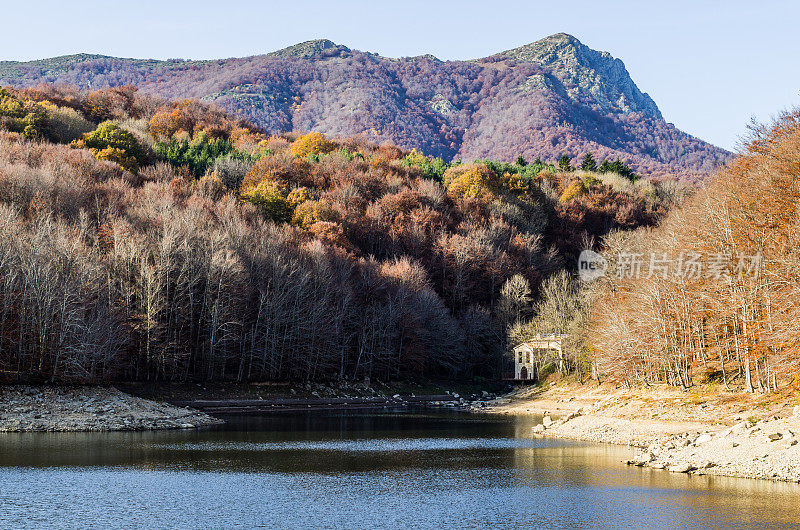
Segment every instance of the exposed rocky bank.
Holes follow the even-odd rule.
[[[533,428],[533,435],[633,446],[638,450],[628,464],[682,473],[791,481],[800,483],[800,406],[792,406],[791,402],[775,403],[748,395],[689,394],[667,389],[641,390],[633,391],[575,385],[544,392],[524,390],[495,402],[483,411],[510,414],[543,414],[543,423]]]
[[[223,422],[204,413],[131,396],[114,388],[94,387],[47,387],[10,385],[0,387],[0,432],[97,431],[133,431],[163,429],[185,429],[215,425]]]

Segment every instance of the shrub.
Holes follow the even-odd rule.
[[[313,224],[320,222],[335,222],[340,220],[336,212],[328,201],[324,199],[318,200],[307,200],[299,204],[294,211],[291,222],[305,229],[309,229]]]
[[[451,166],[441,158],[430,159],[414,149],[404,157],[402,163],[408,167],[415,167],[420,169],[425,177],[431,179],[436,180],[441,182],[445,171]]]
[[[579,197],[583,195],[588,191],[582,180],[577,178],[572,180],[562,194],[559,200],[563,203],[569,202],[571,200]]]
[[[317,155],[329,153],[335,149],[336,145],[327,139],[322,133],[312,132],[300,137],[291,144],[291,154],[296,157],[304,158],[310,155]]]
[[[232,158],[247,159],[247,155],[235,151],[231,143],[223,138],[213,138],[205,133],[200,133],[192,141],[173,138],[168,141],[159,141],[154,148],[156,155],[176,166],[186,166],[197,176],[202,176],[217,159],[227,155]]]
[[[263,181],[256,186],[249,189],[241,194],[241,198],[257,207],[268,218],[277,223],[282,223],[289,222],[291,218],[291,208],[280,187],[273,182]]]
[[[443,180],[445,186],[450,194],[462,198],[478,198],[489,199],[496,195],[499,190],[497,179],[497,175],[484,164],[470,164],[453,167],[449,169],[444,173]]]
[[[58,143],[68,143],[77,140],[94,129],[94,125],[76,110],[68,107],[59,107],[53,104],[43,103],[46,113],[47,129],[46,136],[51,140]]]
[[[136,158],[130,155],[123,149],[112,147],[108,147],[98,150],[92,150],[93,153],[98,160],[104,160],[114,162],[129,171],[133,172],[137,170],[138,166]]]
[[[95,131],[83,135],[83,139],[75,141],[71,145],[76,148],[84,148],[89,150],[98,158],[103,155],[105,160],[112,160],[131,172],[137,171],[139,166],[145,161],[145,155],[143,150],[132,133],[121,128],[112,122],[107,121],[100,124]]]
[[[193,134],[196,121],[189,108],[190,103],[189,99],[176,103],[173,107],[160,110],[154,114],[149,123],[149,129],[151,134],[155,137],[170,138],[178,132],[183,131]]]
[[[235,190],[239,188],[245,176],[253,165],[253,163],[244,157],[237,158],[236,156],[226,155],[215,159],[212,167],[213,172],[219,177],[227,189],[231,190]]]

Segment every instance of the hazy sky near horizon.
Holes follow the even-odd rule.
[[[389,3],[363,0],[283,2],[138,0],[133,2],[91,0],[41,1],[3,5],[0,60],[28,60],[84,52],[124,57],[202,59],[247,56],[273,51],[305,40],[327,38],[350,47],[391,57],[411,56],[430,53],[444,60],[474,59],[525,44],[557,32],[568,32],[593,49],[608,51],[623,60],[635,83],[655,100],[666,119],[692,135],[734,150],[752,116],[763,122],[783,110],[800,104],[800,2],[779,0],[745,1],[667,1],[593,0],[528,1],[410,0]]]

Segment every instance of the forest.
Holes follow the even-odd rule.
[[[638,178],[619,160],[539,160],[449,162],[387,144],[373,144],[359,137],[330,137],[311,131],[273,135],[196,100],[165,101],[127,86],[82,92],[67,86],[40,85],[31,89],[0,88],[0,379],[6,381],[103,382],[118,380],[163,381],[217,381],[454,378],[497,377],[502,369],[511,328],[522,334],[534,321],[545,322],[564,303],[573,305],[575,260],[579,251],[615,234],[627,234],[640,227],[653,227],[690,192],[683,184]]]
[[[800,222],[798,208],[800,198],[800,110],[785,113],[772,124],[753,126],[743,153],[723,169],[681,207],[673,210],[657,228],[625,233],[609,233],[602,244],[608,256],[665,256],[684,257],[685,265],[693,255],[696,266],[691,273],[678,273],[677,264],[659,274],[608,277],[594,285],[587,306],[591,324],[585,328],[583,343],[590,349],[601,374],[626,384],[666,384],[687,388],[701,382],[721,388],[765,393],[800,387],[800,305]]]

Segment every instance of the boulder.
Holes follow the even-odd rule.
[[[698,437],[694,442],[695,445],[700,445],[708,442],[712,440],[712,436],[709,434],[703,434]]]
[[[548,415],[547,415],[543,417],[543,424],[546,428],[551,426],[554,422],[552,418]]]
[[[800,405],[796,405],[798,406],[794,406],[793,411],[793,416],[796,417],[800,417]]]
[[[533,433],[535,434],[539,433],[543,433],[546,429],[545,425],[539,424],[533,427]]]
[[[684,463],[679,463],[669,467],[668,470],[674,473],[687,473],[693,470],[695,468],[691,464],[683,462]]]
[[[780,433],[774,433],[770,434],[766,437],[771,441],[774,442],[783,439],[783,435]]]

